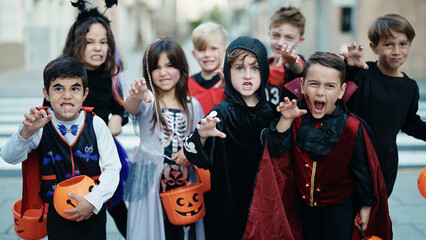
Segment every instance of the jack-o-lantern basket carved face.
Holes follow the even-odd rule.
[[[423,168],[418,177],[417,184],[417,186],[421,195],[426,199],[426,167],[424,168]]]
[[[43,238],[47,236],[46,222],[47,214],[47,203],[42,208],[38,209],[27,209],[21,219],[21,206],[22,200],[20,199],[14,203],[12,209],[14,220],[14,226],[16,234],[19,238],[31,240],[32,239],[39,239]]]
[[[163,206],[167,214],[169,221],[174,225],[185,225],[196,222],[202,218],[205,214],[205,210],[203,194],[203,183],[194,183],[189,185],[180,187],[166,191],[160,194],[162,200]]]
[[[69,198],[69,193],[73,193],[80,196],[83,196],[91,192],[95,184],[93,179],[85,175],[80,175],[75,177],[65,180],[57,184],[54,192],[53,201],[54,207],[58,214],[65,218],[74,215],[72,214],[68,214],[63,211],[68,210],[75,208],[78,204],[76,200],[70,197]],[[77,219],[71,219],[76,221]]]

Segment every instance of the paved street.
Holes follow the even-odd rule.
[[[401,133],[398,137],[398,144],[400,151],[400,168],[394,192],[389,200],[391,216],[393,222],[394,240],[409,240],[426,239],[426,199],[421,198],[416,186],[417,177],[422,167],[426,166],[426,142],[416,140]],[[28,112],[29,108],[35,106],[40,106],[42,102],[42,70],[44,66],[34,66],[29,69],[0,73],[0,149],[10,135],[17,130],[18,125],[23,119],[23,114]],[[0,239],[18,239],[14,231],[12,213],[11,209],[13,202],[20,198],[22,186],[20,166],[13,166],[6,164],[0,159],[0,215]],[[125,74],[125,84],[127,89],[134,77],[142,75],[140,69],[142,52],[124,52],[123,57],[127,67]],[[139,143],[139,138],[134,134],[132,123],[128,123],[118,138],[129,153],[131,148]],[[426,120],[426,80],[418,82],[421,93],[421,100],[419,113]],[[111,218],[108,215],[108,239],[122,239],[119,234]],[[196,66],[192,56],[188,53],[189,66]],[[191,70],[192,73],[199,70]]]
[[[391,217],[393,224],[394,240],[415,240],[426,239],[426,211],[426,199],[423,199],[418,192],[416,185],[417,177],[421,169],[415,168],[406,168],[399,171],[394,191],[389,201]],[[22,186],[22,180],[20,176],[8,176],[4,172],[0,173],[0,189],[2,193],[0,196],[0,239],[7,240],[18,239],[14,231],[13,220],[13,215],[11,209],[13,203],[20,198]],[[111,240],[118,240],[123,239],[119,234],[110,216],[108,214],[107,225],[107,237]]]

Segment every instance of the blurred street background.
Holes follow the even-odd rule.
[[[305,40],[297,52],[307,57],[318,50],[339,53],[345,44],[354,40],[365,45],[365,60],[376,60],[368,46],[367,30],[376,17],[389,13],[399,13],[406,17],[411,23],[416,31],[416,36],[412,44],[410,54],[402,70],[418,82],[420,92],[419,115],[426,120],[426,66],[424,62],[426,55],[426,48],[422,45],[426,40],[426,0],[420,0],[279,0],[119,0],[118,5],[107,10],[105,14],[110,18],[118,50],[122,57],[125,65],[123,83],[126,95],[130,84],[135,78],[141,76],[141,59],[146,46],[159,36],[171,36],[180,42],[185,51],[190,68],[191,75],[201,70],[192,56],[192,43],[190,38],[192,29],[202,22],[213,21],[222,24],[228,31],[228,42],[243,34],[259,38],[269,50],[268,35],[270,17],[278,7],[292,5],[299,7],[307,20],[305,28]],[[54,58],[60,55],[66,36],[78,13],[71,5],[69,0],[0,0],[0,149],[22,121],[24,114],[28,112],[30,107],[41,106],[43,98],[42,91],[42,72],[45,65]],[[394,192],[389,200],[391,217],[393,222],[394,239],[409,240],[426,239],[426,200],[421,197],[416,187],[417,177],[422,168],[426,166],[426,143],[401,133],[398,136],[400,164]],[[19,164],[15,166],[6,164],[0,157],[0,239],[18,239],[14,231],[11,207],[13,203],[21,197],[22,182]],[[138,145],[140,139],[134,133],[131,121],[124,127],[123,132],[118,138],[129,154],[134,146]],[[108,239],[122,239],[111,218],[108,218]],[[92,6],[104,11],[104,1],[91,0]]]

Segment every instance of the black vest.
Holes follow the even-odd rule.
[[[93,119],[94,115],[86,111],[81,111],[81,114],[84,114],[84,122],[78,132],[76,139],[70,146],[66,141],[56,130],[52,122],[46,124],[43,128],[43,134],[39,145],[37,149],[39,154],[39,158],[41,162],[41,167],[42,182],[39,195],[42,200],[50,204],[53,204],[53,194],[57,183],[72,177],[79,175],[86,175],[96,180],[99,176],[101,172],[99,165],[99,154],[96,136],[93,124]]]

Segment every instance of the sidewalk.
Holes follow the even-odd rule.
[[[426,199],[422,198],[418,191],[416,183],[418,175],[421,169],[417,168],[411,169],[400,169],[398,175],[394,191],[389,200],[390,213],[393,225],[394,240],[413,240],[426,239]],[[7,240],[18,239],[15,233],[13,223],[13,215],[11,209],[14,202],[20,198],[22,189],[22,180],[20,176],[5,176],[0,174],[0,188],[2,192],[0,196],[0,239]],[[118,240],[123,239],[118,232],[111,218],[108,213],[107,226],[107,238],[110,240]]]
[[[390,214],[393,226],[394,238],[396,240],[415,240],[426,239],[426,200],[420,194],[417,187],[417,178],[421,170],[420,168],[410,169],[399,169],[394,191],[389,199],[389,206]]]

